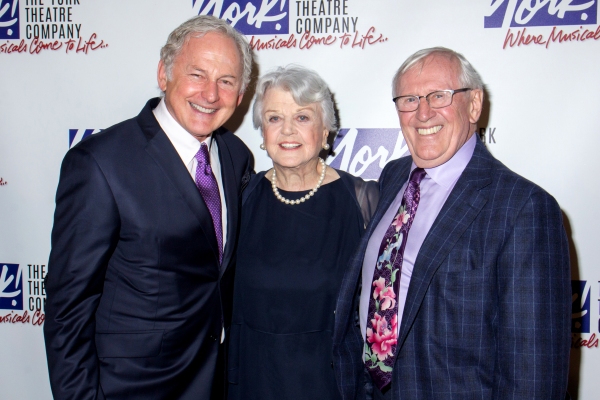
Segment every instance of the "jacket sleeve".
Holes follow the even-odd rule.
[[[369,223],[377,207],[379,199],[379,185],[374,181],[364,181],[358,177],[355,182],[356,197],[359,205],[360,206],[365,228]]]
[[[496,365],[494,377],[494,399],[564,399],[567,385],[570,343],[571,295],[568,244],[562,221],[562,213],[556,201],[548,194],[540,190],[532,193],[520,209],[513,210],[517,213],[516,221],[505,245],[498,257],[498,294],[499,308],[496,332],[497,344]]]
[[[95,341],[95,313],[101,297],[107,265],[118,240],[119,224],[118,210],[108,183],[101,169],[91,154],[77,146],[68,152],[63,162],[56,198],[56,206],[52,236],[52,245],[46,282],[47,302],[44,332],[51,386],[54,397],[58,399],[104,399],[99,383],[99,372]]]

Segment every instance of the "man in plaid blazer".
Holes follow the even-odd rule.
[[[393,81],[394,98],[403,134],[412,155],[389,163],[380,177],[380,203],[343,281],[337,305],[334,335],[334,367],[343,399],[500,399],[565,399],[569,361],[571,296],[568,246],[559,205],[546,191],[511,171],[491,155],[474,133],[483,103],[483,84],[478,74],[462,55],[446,48],[431,48],[414,53],[400,68]],[[382,256],[381,249],[385,231],[400,218],[397,214],[410,173],[419,166],[428,174],[420,183],[420,201],[407,237],[397,290],[382,291],[374,289],[373,270]],[[378,299],[377,308],[398,306],[397,323],[368,319],[370,299]],[[381,374],[391,374],[391,381],[383,386],[370,378],[378,367]],[[392,361],[391,368],[382,363]]]

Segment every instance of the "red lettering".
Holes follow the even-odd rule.
[[[360,32],[356,31],[352,42],[352,48],[359,46],[362,48],[364,48],[363,44],[362,43],[362,38],[359,39],[359,33]]]
[[[36,310],[36,311],[33,316],[32,321],[32,325],[36,325],[41,326],[45,320],[45,314],[43,314],[40,310]]]
[[[0,53],[5,53],[9,54],[14,52],[19,53],[25,52],[27,49],[27,44],[26,44],[24,39],[22,39],[18,45],[13,44],[8,42],[4,44],[0,45]]]
[[[350,40],[350,36],[352,36],[348,33],[344,33],[341,37],[340,35],[341,42],[340,40],[340,48],[344,47],[343,46],[348,44]]]
[[[67,53],[72,50],[75,46],[75,40],[73,39],[69,39],[69,40],[65,42],[66,47],[65,48],[65,52]]]
[[[265,42],[263,42],[259,39],[254,36],[253,35],[250,41],[250,45],[252,49],[257,51],[261,50],[270,49],[291,48],[296,47],[297,41],[292,33],[287,39],[278,38],[276,37]]]
[[[76,53],[81,52],[87,54],[89,50],[93,51],[100,48],[104,48],[109,45],[104,43],[102,39],[99,44],[96,42],[97,34],[93,33],[88,40],[82,43],[82,39],[80,38],[77,45],[76,49]]]
[[[314,45],[318,44],[319,45],[331,45],[337,41],[337,37],[330,35],[325,37],[317,38],[313,36],[307,31],[301,36],[299,48],[302,49],[310,49]]]
[[[590,337],[587,342],[587,347],[590,348],[594,347],[598,347],[599,340],[596,338],[596,334],[594,332]]]
[[[547,44],[546,47],[547,49],[550,42],[554,42],[559,41],[559,43],[564,41],[567,40],[567,35],[564,35],[562,30],[556,32],[557,27],[555,25],[552,30]]]
[[[510,29],[509,29],[506,36],[503,47],[505,50],[508,43],[510,47],[513,47],[518,41],[520,37],[521,33],[520,30],[517,34],[517,39],[514,39],[514,36]]]
[[[37,37],[32,40],[30,45],[29,54],[39,54],[43,50],[52,50],[54,51],[59,49],[62,47],[63,43],[57,40],[53,42],[44,42]]]
[[[31,322],[31,318],[26,310],[25,312],[24,310],[23,314],[20,315],[13,312],[4,316],[0,316],[0,323],[10,323],[14,324],[19,323],[23,323],[23,324]]]
[[[590,348],[598,348],[599,346],[599,338],[597,338],[595,333],[591,333],[593,334],[587,339],[582,339],[581,337],[574,334],[572,335],[572,339],[571,348],[583,348],[581,347]]]

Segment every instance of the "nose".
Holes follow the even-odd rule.
[[[418,100],[420,101],[418,109],[416,111],[416,116],[419,121],[424,122],[428,121],[430,119],[434,116],[435,116],[435,111],[430,107],[429,103],[426,98],[423,97]]]
[[[213,81],[208,81],[204,86],[202,93],[203,98],[209,103],[214,103],[219,100],[219,94],[217,82]]]
[[[290,136],[289,135],[293,134],[294,129],[293,126],[293,122],[291,118],[285,118],[283,122],[282,129],[282,134],[286,135]]]

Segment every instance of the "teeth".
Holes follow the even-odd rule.
[[[217,111],[215,110],[217,109],[208,109],[200,106],[196,104],[190,102],[189,104],[195,109],[201,112],[211,114]]]
[[[435,126],[430,128],[425,129],[421,128],[417,129],[418,134],[421,135],[430,135],[436,133],[441,130],[442,126],[440,124],[439,126]]]
[[[295,148],[299,147],[301,145],[299,144],[285,143],[281,143],[280,146],[288,149]]]

